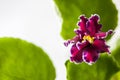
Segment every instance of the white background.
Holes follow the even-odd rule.
[[[66,80],[66,72],[64,64],[67,59],[69,58],[69,54],[67,48],[66,49],[63,45],[64,40],[60,37],[60,33],[62,20],[61,19],[58,15],[53,0],[0,0],[0,37],[15,37],[23,39],[33,43],[43,48],[47,53],[50,57],[53,62],[56,69],[57,76],[56,80]],[[116,4],[118,9],[120,10],[120,4],[119,0],[113,0]],[[117,39],[116,35],[113,39],[113,41]],[[116,32],[117,34],[119,31],[119,29],[117,29]],[[120,23],[118,24],[119,26],[120,24]],[[112,45],[112,43],[109,44]]]

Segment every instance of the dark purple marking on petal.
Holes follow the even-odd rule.
[[[73,56],[77,55],[77,54],[79,51],[77,47],[76,48],[76,44],[74,44],[73,46],[72,44],[71,51],[71,55]]]
[[[78,26],[79,26],[81,31],[86,32],[86,23],[88,20],[85,16],[81,15],[83,16],[80,16],[80,21],[78,22]]]
[[[96,33],[100,31],[101,31],[102,25],[103,24],[98,24],[97,27]]]
[[[79,29],[75,29],[74,32],[78,35],[82,33]]]
[[[71,55],[70,60],[77,63],[84,61],[82,59],[82,55],[81,51],[77,49],[76,45],[74,44],[71,49]]]
[[[89,64],[91,64],[95,62],[98,58],[99,57],[99,53],[95,50],[93,49],[95,48],[86,48],[83,52],[83,56],[82,57],[85,62]]]
[[[101,39],[96,39],[93,43],[93,47],[97,49],[100,53],[106,52],[110,53],[109,48],[110,47],[106,45],[105,40]]]
[[[76,45],[79,50],[81,50],[90,45],[91,44],[87,41],[81,43],[80,42],[76,43]]]
[[[98,24],[99,18],[97,15],[92,15],[86,24],[87,30],[89,35],[94,36],[95,34],[95,33],[99,32],[102,26],[101,24]]]
[[[113,34],[114,33],[113,30],[109,30],[108,33],[109,34]]]
[[[80,31],[79,29],[75,29],[74,32],[77,33],[75,34],[79,36],[79,39],[82,39],[84,35],[84,32]]]
[[[71,56],[70,59],[72,62],[81,63],[83,61],[82,57],[82,53],[80,52],[75,56]]]
[[[64,43],[64,44],[66,47],[70,44],[70,40],[69,40],[65,42]]]
[[[97,21],[98,22],[100,18],[99,17],[96,13],[94,16],[93,14],[90,18],[90,20]]]

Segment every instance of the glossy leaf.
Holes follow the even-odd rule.
[[[67,80],[110,80],[110,79],[114,73],[115,75],[116,71],[117,73],[119,69],[116,64],[111,57],[112,56],[105,55],[101,55],[101,56],[98,61],[94,64],[93,65],[89,65],[85,63],[78,64],[72,63],[69,61],[66,62],[67,76]]]
[[[55,70],[53,65],[51,61],[44,51],[40,48],[31,43],[27,42],[26,41],[14,38],[0,38],[0,80],[55,80]]]
[[[78,25],[76,25],[78,21],[78,17],[82,14],[84,14],[88,17],[92,16],[90,15],[92,14],[96,14],[100,15],[100,23],[104,25],[103,26],[102,31],[108,31],[110,29],[115,29],[116,25],[117,27],[118,14],[117,16],[118,12],[116,9],[115,5],[113,4],[112,0],[54,0],[61,14],[62,20],[63,18],[62,29],[61,34],[64,39],[68,39],[72,38],[75,34],[73,30],[74,30],[74,28]]]

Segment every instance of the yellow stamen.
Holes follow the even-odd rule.
[[[92,37],[89,35],[85,35],[83,38],[82,42],[86,41],[86,40],[90,42],[91,43],[93,43],[94,39],[94,37]]]

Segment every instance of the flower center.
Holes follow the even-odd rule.
[[[92,44],[94,40],[94,37],[92,37],[89,35],[85,35],[83,38],[82,42],[86,41],[86,40],[90,42]]]

